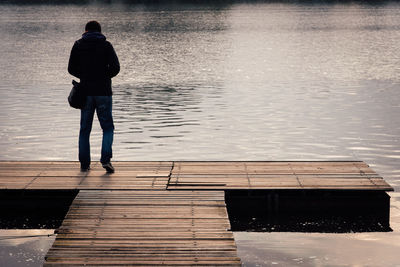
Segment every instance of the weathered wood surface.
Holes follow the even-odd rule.
[[[173,163],[171,162],[113,162],[117,172],[108,175],[99,163],[92,163],[90,172],[81,172],[80,167],[78,162],[37,162],[0,162],[0,189],[76,189],[83,190],[88,189],[92,190],[97,189],[107,189],[148,190],[148,189],[159,190],[165,190]]]
[[[189,266],[194,265],[217,266],[240,266],[240,260],[237,256],[236,248],[225,205],[223,191],[162,191],[158,190],[108,191],[81,190],[72,204],[68,213],[62,225],[58,231],[57,237],[52,247],[47,253],[45,266],[65,266],[82,265],[113,266],[117,265],[134,266]]]
[[[161,190],[170,189],[186,190],[265,189],[304,189],[375,190],[393,191],[392,187],[388,184],[364,162],[352,161],[337,162],[320,161],[318,162],[115,162],[116,172],[112,174],[106,174],[103,168],[97,163],[92,163],[92,170],[88,172],[80,172],[79,163],[75,162],[0,162],[0,189],[68,189],[91,190]]]
[[[240,266],[240,260],[237,256],[236,247],[230,227],[224,200],[224,190],[233,189],[294,189],[305,190],[314,189],[359,190],[394,190],[383,179],[363,162],[113,162],[117,172],[107,175],[99,163],[93,163],[91,172],[80,172],[79,162],[24,162],[2,161],[0,165],[0,189],[45,190],[75,189],[80,190],[58,232],[56,240],[47,255],[46,266],[73,266],[94,265],[113,266],[117,265],[134,266],[179,266],[203,265],[214,266]]]
[[[358,190],[378,190],[391,191],[394,189],[388,184],[364,162],[344,161],[346,162],[175,162],[168,185],[168,189],[177,189],[181,190],[185,189],[196,190],[216,189],[220,190],[233,189],[321,189]]]

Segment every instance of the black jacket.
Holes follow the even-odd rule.
[[[118,58],[110,42],[106,41],[106,37],[98,32],[87,32],[83,34],[82,38],[75,42],[72,48],[69,60],[68,68],[68,72],[72,75],[80,79],[81,85],[85,92],[85,95],[104,96],[112,95],[111,78],[117,75],[120,69]]]

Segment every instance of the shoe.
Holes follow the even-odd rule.
[[[86,167],[81,167],[80,170],[82,172],[88,172],[90,170],[90,166]]]
[[[103,163],[102,166],[105,170],[106,168],[107,173],[114,173],[115,170],[111,163],[112,162],[107,162],[109,163]]]

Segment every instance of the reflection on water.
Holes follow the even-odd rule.
[[[398,168],[400,157],[400,104],[399,77],[400,5],[392,1],[365,5],[332,3],[328,4],[275,2],[269,3],[196,5],[182,4],[159,5],[125,4],[131,1],[110,1],[115,4],[90,4],[94,1],[80,1],[79,5],[50,4],[30,5],[27,0],[24,5],[0,4],[0,34],[2,42],[0,49],[0,138],[1,160],[76,160],[79,112],[68,107],[66,97],[71,86],[71,79],[66,70],[69,53],[73,43],[80,35],[87,20],[94,18],[102,22],[104,33],[114,45],[121,62],[121,74],[114,79],[114,109],[116,132],[114,150],[116,160],[363,160],[383,176],[396,190],[400,189],[400,172]],[[94,125],[92,140],[93,158],[99,157],[101,138],[100,126]]]
[[[186,126],[190,129],[190,126],[199,125],[198,120],[189,118],[188,114],[192,113],[201,112],[198,106],[199,102],[194,87],[183,88],[182,86],[176,87],[168,86],[164,87],[152,86],[144,86],[146,87],[136,88],[128,87],[117,92],[114,103],[119,108],[115,112],[115,119],[119,124],[124,125],[123,130],[115,132],[123,137],[135,134],[141,136],[145,132],[147,139],[142,141],[125,138],[121,140],[121,144],[140,144],[151,143],[151,138],[183,137],[182,132]],[[170,135],[166,135],[163,129],[169,127],[174,128]],[[163,133],[157,136],[157,132]]]

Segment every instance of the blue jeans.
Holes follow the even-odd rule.
[[[81,111],[80,131],[79,138],[79,159],[82,168],[86,168],[90,166],[91,159],[90,154],[90,141],[89,141],[94,115],[95,110],[103,132],[102,146],[101,153],[101,163],[108,163],[112,157],[112,145],[113,141],[114,127],[112,115],[112,96],[87,96],[86,103],[85,107]]]

